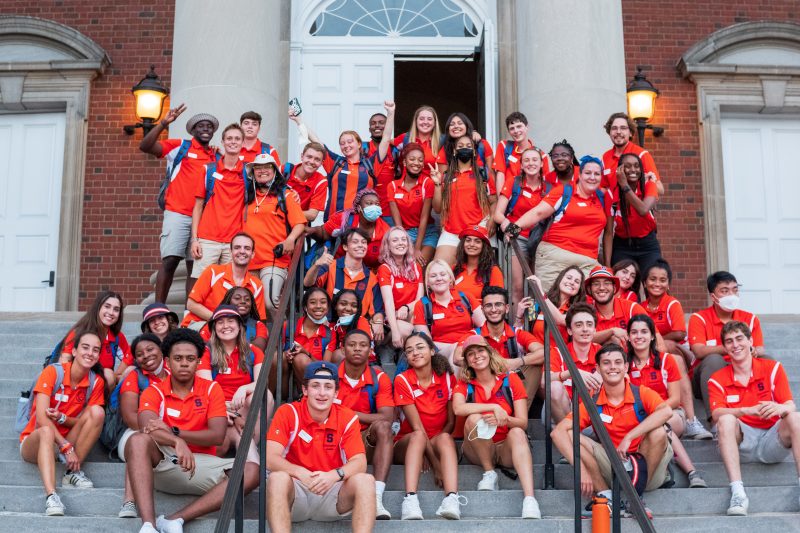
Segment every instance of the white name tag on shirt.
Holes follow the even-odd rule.
[[[433,320],[440,320],[445,318],[445,314],[443,313],[438,313],[432,315]]]
[[[610,168],[606,168],[603,170],[603,174],[606,175],[610,174],[611,171]]]
[[[69,400],[69,396],[64,394],[58,393],[54,395],[54,397],[57,402],[66,402]]]
[[[402,288],[404,287],[404,283],[402,282],[396,282],[395,285],[396,288]]]
[[[565,386],[572,386],[572,380],[570,379],[568,379],[563,382]]]
[[[587,205],[587,204],[583,202],[579,202],[576,204],[580,207],[586,207]]]
[[[394,196],[395,199],[402,199],[404,196],[404,194],[400,193],[396,193]]]
[[[464,279],[463,276],[461,276],[455,279],[455,283],[456,285],[460,284],[463,280]]]
[[[333,401],[334,404],[342,404],[341,399],[337,398],[334,398]]]
[[[218,373],[225,374],[231,374],[231,368],[229,367],[222,371]]]
[[[609,415],[604,413],[600,413],[600,417],[603,422],[606,423],[610,423],[613,421],[613,417]]]
[[[299,438],[303,440],[304,442],[309,443],[312,439],[311,435],[308,434],[305,430],[301,430],[298,434]]]
[[[180,417],[181,413],[181,411],[176,409],[171,408],[167,408],[166,411],[167,415],[171,417]]]
[[[715,339],[710,339],[706,341],[706,345],[709,346],[717,346],[717,340]]]
[[[413,394],[415,398],[420,396],[424,394],[424,391],[420,389],[417,389],[413,391]]]
[[[225,281],[222,285],[227,290],[231,289],[233,287],[229,282]]]
[[[186,156],[193,159],[197,159],[197,154],[191,152],[187,152]]]
[[[212,175],[215,179],[220,180],[224,179],[223,178],[223,175],[217,172],[214,172]]]
[[[342,174],[349,175],[350,173],[350,171],[345,169],[343,169],[339,172]]]
[[[740,400],[740,396],[738,395],[728,395],[726,399],[727,402],[730,403],[738,403]]]
[[[637,370],[635,370],[631,372],[631,376],[635,378],[637,378],[641,376],[641,372]]]
[[[509,161],[512,162],[516,162],[519,160],[513,155],[509,155],[508,158]]]
[[[522,195],[527,198],[532,198],[532,194],[528,191],[522,191]]]

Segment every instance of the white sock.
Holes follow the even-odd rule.
[[[375,482],[376,494],[381,497],[384,493],[386,485],[386,483],[381,481],[377,481]]]
[[[495,471],[493,470],[489,470],[491,471],[486,471],[482,474],[485,476],[486,474],[495,473]]]
[[[740,495],[744,496],[745,494],[743,483],[741,480],[739,481],[734,481],[730,483],[730,485],[731,491],[733,495]]]
[[[611,501],[613,495],[612,490],[608,489],[610,490],[606,490],[600,491],[598,492],[598,496],[604,497]]]

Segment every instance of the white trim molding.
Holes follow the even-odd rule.
[[[729,266],[721,129],[720,123],[723,116],[742,115],[776,118],[800,114],[800,25],[786,22],[748,22],[733,25],[715,32],[689,49],[679,60],[677,67],[681,74],[696,85],[705,218],[706,263],[708,271],[727,270]]]
[[[77,30],[49,20],[23,16],[0,16],[0,72],[0,113],[66,112],[66,124],[60,222],[59,253],[56,274],[56,311],[77,310],[79,292],[81,239],[88,111],[91,82],[110,65],[110,58],[103,48]]]

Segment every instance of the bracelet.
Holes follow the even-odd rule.
[[[631,187],[630,186],[626,186],[622,188],[622,190],[623,194],[627,194],[627,193],[632,191]]]
[[[69,441],[65,441],[63,445],[60,446],[59,451],[63,454],[67,454],[72,450],[73,446]]]
[[[66,414],[62,412],[60,416],[57,421],[57,424],[62,425],[66,422],[67,418],[68,418]]]

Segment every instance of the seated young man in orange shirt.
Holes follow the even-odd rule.
[[[151,385],[140,395],[138,420],[140,431],[130,437],[126,446],[127,474],[130,480],[134,499],[143,523],[140,533],[183,532],[183,523],[220,508],[227,485],[227,472],[232,468],[234,459],[215,457],[216,447],[223,443],[227,427],[227,418],[224,394],[219,384],[197,377],[196,373],[205,345],[199,333],[185,328],[179,328],[169,333],[161,344],[171,375],[160,383]],[[155,517],[154,488],[166,493],[201,495],[199,498],[171,515]],[[246,494],[258,485],[259,467],[256,463],[247,462],[244,471],[244,489]]]
[[[593,341],[601,345],[613,343],[625,346],[628,340],[627,325],[632,316],[639,314],[647,314],[646,310],[637,303],[614,296],[619,290],[619,278],[615,277],[609,269],[603,266],[596,266],[591,271],[584,282],[587,296],[592,298],[597,312],[596,333]]]
[[[104,384],[98,363],[102,342],[94,332],[76,332],[76,341],[72,349],[73,361],[60,364],[63,371],[60,386],[56,388],[58,372],[56,365],[49,365],[41,373],[31,393],[35,394],[29,420],[20,436],[20,453],[24,461],[38,465],[46,495],[45,512],[46,516],[63,516],[66,510],[55,489],[55,449],[62,456],[67,468],[62,480],[62,487],[93,488],[93,483],[82,472],[81,465],[99,437],[105,418],[104,405]]]
[[[254,298],[254,303],[261,317],[266,317],[263,285],[260,279],[249,272],[249,266],[254,256],[255,240],[248,234],[240,232],[233,237],[230,243],[232,261],[225,265],[213,265],[206,269],[197,281],[191,292],[188,296],[186,308],[189,312],[182,321],[182,326],[197,330],[201,329],[211,317],[215,309],[219,306],[228,290],[236,286],[244,286],[250,289]]]
[[[731,364],[714,373],[709,380],[709,398],[713,420],[717,425],[720,454],[729,479],[732,494],[727,514],[737,516],[747,516],[749,501],[742,482],[740,462],[778,463],[792,454],[800,477],[800,418],[793,400],[786,373],[780,362],[756,357],[752,334],[747,324],[735,320],[727,322],[722,328],[721,336]]]
[[[291,523],[309,520],[324,521],[338,520],[352,514],[352,531],[359,533],[372,532],[375,519],[375,484],[373,476],[366,473],[367,461],[361,436],[358,415],[352,410],[334,402],[340,384],[336,365],[325,361],[314,361],[305,368],[302,400],[281,405],[276,412],[267,435],[266,467],[270,473],[267,484],[267,512],[270,530],[277,533],[288,533],[291,529]]]
[[[695,397],[702,398],[710,421],[711,413],[708,382],[710,377],[729,363],[730,357],[723,343],[721,332],[724,324],[731,321],[739,321],[747,324],[752,334],[755,357],[765,357],[764,341],[759,319],[756,315],[740,309],[739,286],[734,274],[724,271],[719,271],[707,276],[707,286],[712,305],[691,315],[688,327],[688,341],[692,352],[697,358],[693,367],[692,384]]]
[[[359,329],[348,331],[343,340],[344,358],[338,369],[339,381],[340,385],[335,402],[356,412],[359,419],[362,439],[365,445],[367,461],[372,462],[376,488],[376,519],[381,520],[390,520],[392,515],[383,507],[383,495],[392,462],[393,448],[393,435],[391,427],[394,417],[394,405],[391,379],[382,370],[370,368],[368,364],[371,348],[371,339],[368,333]]]
[[[638,471],[638,476],[647,478],[635,484],[638,490],[648,491],[658,489],[666,481],[668,465],[674,454],[663,426],[672,415],[672,409],[663,401],[658,393],[644,386],[638,387],[638,399],[627,379],[628,364],[624,351],[619,345],[609,344],[596,353],[596,361],[602,381],[601,389],[594,397],[600,416],[621,460],[639,462],[632,454],[640,454],[647,463],[646,472]],[[596,493],[611,500],[612,496],[610,488],[612,481],[611,463],[602,445],[588,436],[580,434],[581,490],[584,497],[590,498]],[[574,466],[573,446],[572,413],[570,413],[552,431],[553,442],[564,457]],[[592,425],[585,405],[581,403],[579,413],[579,426],[582,430]]]

